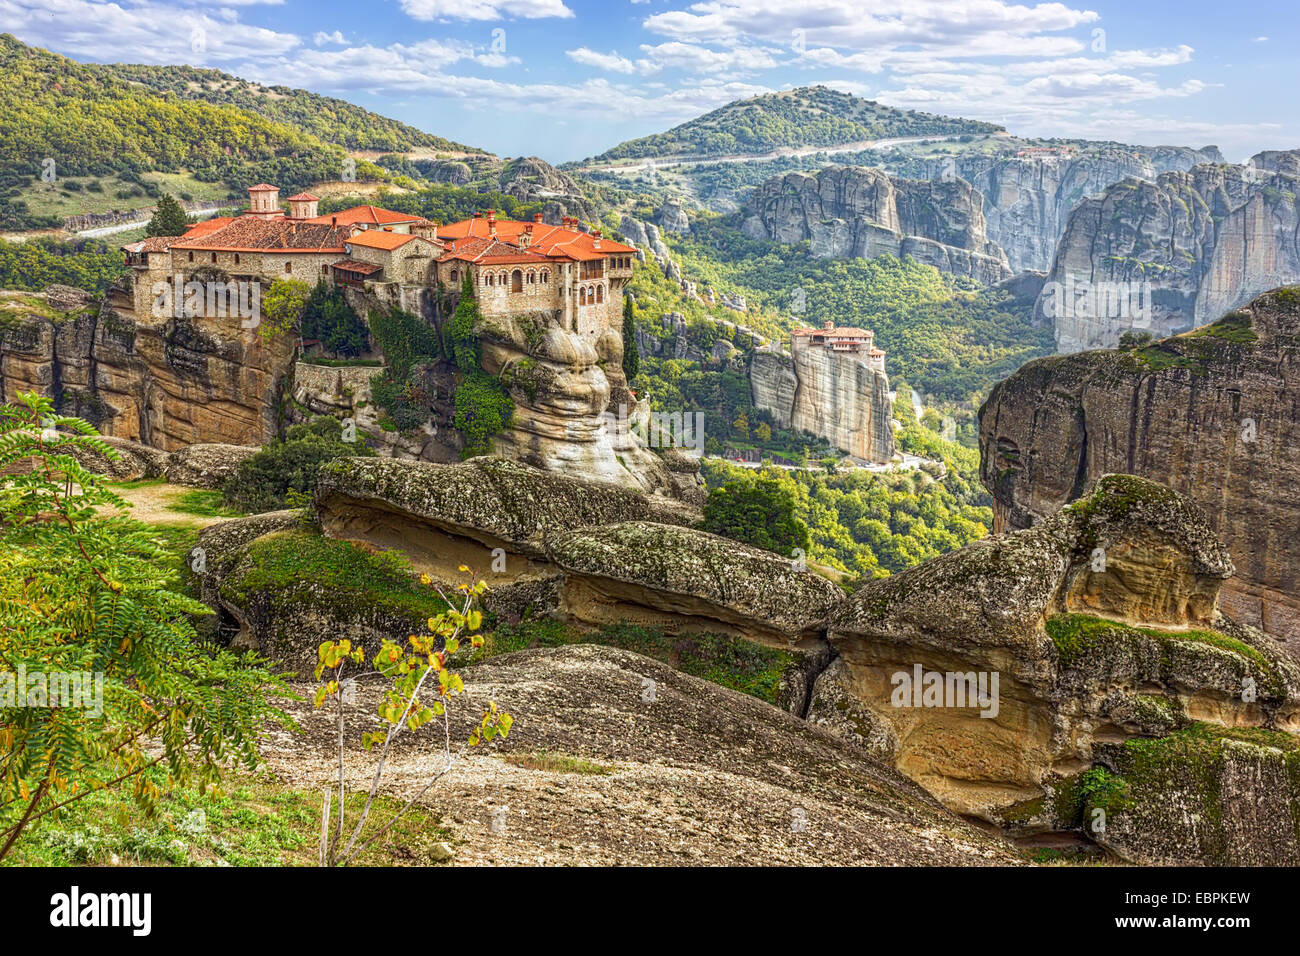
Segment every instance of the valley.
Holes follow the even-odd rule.
[[[7,709],[0,744],[14,752],[72,739],[76,766],[3,765],[2,865],[506,865],[1298,866],[1300,858],[1300,584],[1296,574],[1300,149],[1264,150],[1238,166],[1214,147],[1022,136],[998,123],[897,108],[817,84],[750,96],[575,163],[498,155],[305,89],[261,84],[209,68],[81,63],[1,35],[0,100],[21,130],[0,135],[0,651],[17,645],[50,670],[107,671],[114,747],[96,763],[101,724],[54,709]],[[348,799],[406,820],[356,846],[328,824],[333,806],[362,832],[366,813]],[[69,814],[21,814],[64,798],[73,778],[97,794]],[[119,774],[140,781],[133,795],[107,785]],[[208,812],[220,833],[189,825]]]

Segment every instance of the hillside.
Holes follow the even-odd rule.
[[[351,105],[299,90],[259,87],[216,72],[180,67],[131,67],[82,64],[2,34],[0,38],[0,110],[6,118],[0,132],[0,226],[17,229],[60,225],[68,202],[89,192],[123,200],[115,208],[137,207],[136,197],[157,196],[160,187],[201,198],[204,184],[217,184],[216,194],[235,195],[261,179],[291,191],[338,178],[349,149],[467,149]],[[357,167],[358,178],[385,178],[383,172],[362,160]],[[97,208],[87,195],[84,209]]]
[[[733,102],[663,133],[626,141],[589,161],[593,162],[681,155],[717,156],[738,153],[765,153],[780,148],[826,147],[891,137],[980,134],[1004,131],[1000,125],[893,108],[821,86],[815,86],[763,95]]]
[[[169,94],[185,100],[232,106],[257,113],[273,121],[295,127],[303,132],[351,150],[373,150],[403,152],[417,150],[480,154],[484,151],[427,133],[396,120],[376,114],[343,100],[284,86],[264,86],[217,70],[183,66],[157,66],[122,64],[110,64],[94,67],[99,71],[163,96]]]

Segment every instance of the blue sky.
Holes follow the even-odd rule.
[[[818,82],[897,106],[1000,122],[1017,134],[1105,138],[1144,144],[1219,145],[1230,160],[1241,161],[1259,149],[1300,147],[1298,24],[1292,4],[1195,0],[1180,2],[1017,3],[1010,0],[380,0],[373,2],[208,0],[0,0],[0,30],[82,61],[184,63],[214,67],[258,81],[299,86],[347,99],[443,136],[508,155],[536,155],[555,162],[590,156],[624,139],[665,129],[736,98]]]

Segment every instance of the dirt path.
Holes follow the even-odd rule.
[[[184,525],[199,528],[230,519],[225,516],[206,516],[173,509],[182,496],[197,489],[187,486],[161,482],[135,485],[111,485],[112,490],[133,505],[128,514],[136,520],[153,525]]]

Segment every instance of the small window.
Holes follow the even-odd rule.
[[[194,260],[194,253],[189,251],[188,256],[188,261],[193,262]]]
[[[217,260],[217,253],[213,252],[211,255],[211,262],[216,264]]]
[[[234,262],[236,265],[240,264],[240,254],[235,252],[234,257]]]
[[[287,273],[292,273],[292,261],[285,261],[284,272]]]

